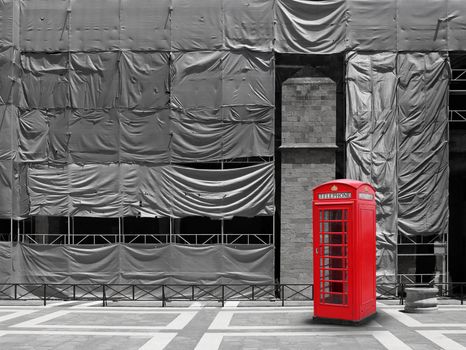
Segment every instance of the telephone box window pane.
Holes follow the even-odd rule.
[[[325,225],[325,229],[327,229],[323,232],[332,232],[339,233],[344,232],[343,229],[343,223],[341,222],[326,222]]]
[[[328,268],[330,269],[324,269],[322,272],[322,276],[323,280],[336,280],[347,281],[347,271],[342,269],[334,269]]]
[[[346,235],[342,234],[323,234],[325,235],[321,235],[321,244],[345,244],[347,243],[346,239]]]
[[[347,254],[345,245],[324,245],[323,248],[323,255],[326,256],[338,256],[345,257]]]
[[[338,281],[322,281],[321,284],[321,291],[325,294],[329,294],[327,293],[334,294],[345,294],[348,292],[348,288],[347,283]]]
[[[323,220],[347,220],[347,210],[339,209],[333,209],[331,210],[324,210],[324,215]],[[320,218],[321,220],[323,219],[321,218]]]
[[[346,258],[326,257],[322,258],[321,259],[321,268],[347,268],[347,262]]]
[[[334,304],[346,305],[347,303],[347,295],[343,294],[321,294],[321,303]]]

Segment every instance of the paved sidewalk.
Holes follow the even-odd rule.
[[[336,349],[340,350],[361,349],[466,349],[466,306],[461,306],[457,301],[449,300],[437,312],[426,314],[407,314],[399,311],[403,308],[393,302],[378,303],[378,316],[366,325],[358,327],[315,324],[312,320],[312,304],[295,303],[285,307],[273,302],[249,304],[228,301],[223,309],[216,303],[170,303],[168,307],[163,308],[158,304],[135,302],[109,302],[108,307],[102,307],[100,302],[52,302],[45,307],[36,302],[14,302],[0,301],[0,349],[125,349],[184,349],[208,350],[213,349]]]

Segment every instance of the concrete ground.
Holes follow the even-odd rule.
[[[0,349],[89,349],[196,349],[200,350],[221,349],[336,349],[340,350],[361,349],[466,349],[466,305],[462,306],[455,300],[443,301],[439,311],[426,314],[407,314],[399,311],[403,308],[395,302],[379,302],[377,318],[365,325],[360,327],[315,324],[312,320],[312,303],[289,303],[284,308],[278,302],[268,302],[249,304],[228,301],[223,309],[217,302],[207,303],[170,303],[164,309],[158,304],[138,302],[109,302],[107,307],[102,307],[101,302],[85,302],[79,301],[51,302],[45,307],[36,302],[0,301]]]

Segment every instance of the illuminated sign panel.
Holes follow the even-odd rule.
[[[374,196],[372,194],[368,193],[359,193],[359,199],[368,200],[373,200],[374,198]]]
[[[319,193],[318,195],[318,199],[347,199],[351,198],[351,192],[338,192],[336,193]]]

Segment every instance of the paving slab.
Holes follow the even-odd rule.
[[[342,350],[359,349],[466,349],[466,306],[462,306],[457,300],[442,300],[439,311],[426,314],[408,314],[403,312],[403,306],[396,301],[378,301],[378,312],[374,320],[361,326],[322,325],[312,321],[313,307],[310,302],[291,302],[282,307],[280,302],[257,302],[227,301],[224,308],[217,302],[197,302],[183,301],[169,302],[165,308],[156,302],[109,302],[106,308],[98,301],[50,301],[45,308],[40,301],[1,301],[0,306],[0,350],[16,349],[97,349],[128,350],[132,349],[153,350],[159,349],[176,350],[194,349],[199,350],[256,349],[334,349]]]

